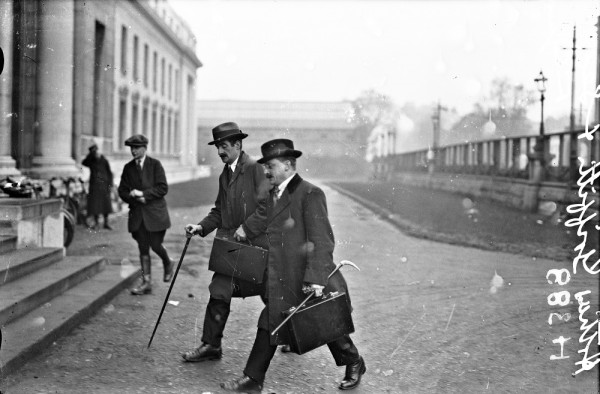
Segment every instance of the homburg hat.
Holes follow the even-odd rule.
[[[130,137],[126,140],[125,139],[125,144],[126,146],[135,147],[147,147],[148,143],[148,138],[141,134],[137,134]]]
[[[302,152],[294,149],[294,146],[292,141],[288,139],[275,139],[264,143],[261,147],[262,157],[256,162],[263,164],[270,160],[274,158],[281,157],[292,157],[297,158],[301,156]]]
[[[219,125],[212,129],[213,141],[209,142],[208,145],[213,145],[228,139],[245,139],[248,135],[242,132],[236,122],[227,122]]]

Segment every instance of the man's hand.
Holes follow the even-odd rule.
[[[240,241],[238,242],[246,241],[247,237],[242,225],[240,225],[240,226],[236,231],[233,236],[235,240]]]
[[[193,236],[201,233],[202,231],[202,225],[188,224],[184,227],[186,233],[186,237],[189,238],[193,237]]]
[[[315,292],[315,296],[317,297],[321,297],[323,293],[324,286],[319,285],[315,284],[304,284],[302,289],[304,293],[309,293],[313,291]]]
[[[141,196],[142,197],[137,197],[136,200],[141,203],[144,204],[146,203],[145,197]]]
[[[143,199],[143,192],[139,190],[135,189],[131,190],[129,195],[133,198],[137,198],[142,197]]]

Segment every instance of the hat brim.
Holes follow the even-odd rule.
[[[207,144],[210,145],[214,145],[221,142],[228,140],[240,140],[245,138],[249,135],[248,134],[242,133],[237,133],[239,134],[235,134],[223,137],[212,141]]]
[[[125,144],[126,146],[135,147],[147,147],[148,144],[138,143],[130,143],[126,142]]]
[[[262,164],[263,164],[272,159],[282,157],[292,157],[297,158],[301,156],[303,152],[296,150],[287,150],[276,154],[270,155],[265,156],[257,160],[257,163]]]

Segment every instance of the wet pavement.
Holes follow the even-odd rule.
[[[335,261],[351,260],[361,268],[360,272],[345,269],[354,308],[353,316],[356,332],[351,335],[367,364],[367,372],[355,393],[390,393],[553,392],[598,393],[598,366],[573,376],[586,344],[579,341],[582,330],[575,293],[591,289],[591,307],[582,316],[594,321],[598,305],[598,278],[580,269],[573,275],[571,261],[450,244],[407,235],[397,226],[332,188],[324,186],[336,240]],[[212,237],[195,238],[191,242],[166,309],[150,349],[146,348],[168,288],[162,281],[162,271],[158,258],[153,255],[153,294],[137,298],[124,291],[90,319],[0,384],[0,391],[6,393],[220,393],[219,382],[240,376],[254,338],[256,322],[263,303],[257,298],[235,299],[225,333],[223,360],[203,363],[183,363],[179,353],[199,344],[211,273],[206,269]],[[301,356],[277,352],[266,378],[264,393],[335,393],[345,370],[336,366],[326,348],[320,348]],[[69,254],[102,254],[113,264],[138,264],[135,244],[126,231],[126,217],[121,215],[113,219],[114,230],[89,231],[79,228]],[[174,259],[178,259],[184,244],[183,225],[200,220],[210,209],[209,201],[198,199],[203,204],[197,207],[170,200],[173,228],[168,231],[165,244]],[[549,269],[571,270],[571,280],[564,287],[548,283],[546,276]],[[548,305],[548,296],[556,291],[569,291],[570,299],[566,306]],[[569,339],[564,346],[564,359],[551,361],[550,356],[561,355],[561,346],[552,341],[561,336]],[[571,318],[555,319],[551,326],[547,321],[552,312],[569,313]],[[598,352],[597,338],[590,347],[590,355]],[[597,324],[588,334],[597,332]]]

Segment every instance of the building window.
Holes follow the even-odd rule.
[[[145,105],[143,106],[142,117],[142,134],[147,135],[148,133],[148,110],[147,105]]]
[[[161,109],[159,134],[157,137],[157,142],[160,141],[159,146],[160,144],[160,151],[163,152],[164,143],[161,143],[164,141],[165,131],[164,122],[165,124],[165,118],[164,109]]]
[[[154,51],[153,58],[153,91],[156,92],[157,90],[157,83],[158,65],[158,58],[157,53],[158,52]]]
[[[133,46],[133,80],[137,82],[139,77],[138,70],[138,50],[139,40],[137,35],[134,35]]]
[[[170,100],[172,96],[172,66],[173,65],[169,64],[168,69],[168,99]]]
[[[161,95],[164,96],[165,94],[165,58],[162,58],[161,63]]]
[[[154,105],[152,111],[152,122],[150,139],[150,143],[156,145],[157,141],[156,134],[157,136],[157,116],[156,105]],[[155,149],[158,151],[156,148]]]
[[[148,87],[148,63],[149,49],[148,44],[144,44],[144,56],[143,81],[145,87]]]
[[[176,103],[180,100],[178,100],[179,96],[179,70],[175,70],[175,81],[174,85],[175,89],[175,95],[174,99]]]
[[[171,111],[168,112],[167,123],[167,151],[168,153],[172,153],[172,133],[171,122],[172,120]]]
[[[121,71],[123,75],[126,75],[127,59],[127,28],[124,24],[122,27],[121,42]]]
[[[93,89],[93,98],[94,104],[92,109],[93,113],[93,125],[92,134],[95,136],[104,136],[103,123],[104,119],[103,112],[105,105],[105,97],[103,89],[103,77],[106,73],[102,71],[105,63],[104,56],[104,46],[105,28],[104,24],[96,21],[95,26],[95,35],[94,64]]]
[[[125,140],[127,136],[126,131],[126,109],[127,107],[125,98],[121,98],[119,104],[119,140],[121,144]]]
[[[132,106],[132,115],[131,130],[131,134],[137,134],[138,132],[138,107],[137,103],[133,103]]]
[[[175,151],[177,154],[180,150],[180,139],[179,134],[180,136],[179,129],[179,114],[175,112],[174,117],[174,131]]]

